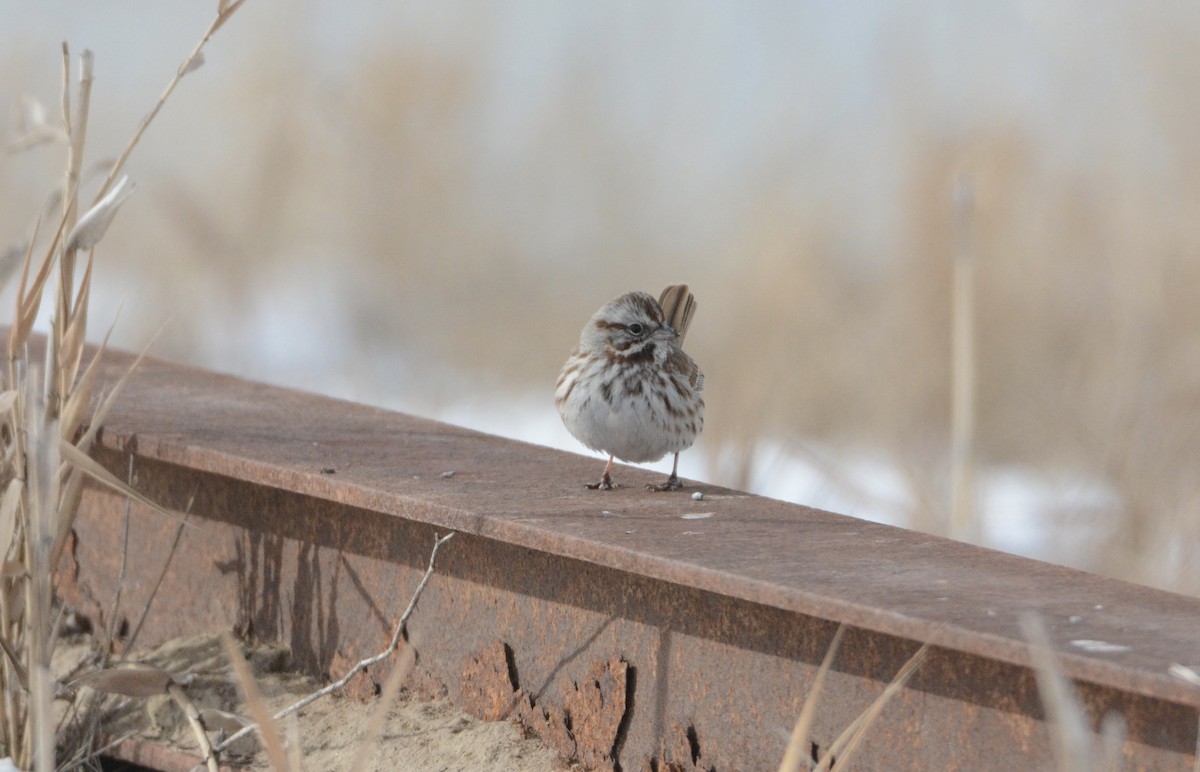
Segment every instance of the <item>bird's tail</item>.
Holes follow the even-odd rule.
[[[681,284],[667,286],[660,295],[659,304],[663,312],[665,321],[673,327],[679,334],[678,345],[682,347],[683,342],[695,311],[697,304],[687,285]]]

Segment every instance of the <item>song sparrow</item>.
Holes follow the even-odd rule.
[[[664,484],[646,487],[658,491],[679,490],[682,486],[677,474],[679,453],[691,446],[702,430],[705,406],[701,394],[705,380],[701,370],[680,347],[697,304],[685,284],[666,287],[658,301],[645,292],[630,292],[601,307],[582,330],[579,344],[568,358],[556,381],[556,405],[567,429],[588,448],[610,454],[601,480],[586,487],[605,490],[617,487],[610,478],[614,458],[636,463],[655,461],[670,453],[676,454],[671,475]]]

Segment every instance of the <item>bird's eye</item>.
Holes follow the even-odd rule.
[[[631,334],[635,336],[639,336],[643,333],[644,329],[642,324],[638,323],[635,323],[628,325],[628,330]]]

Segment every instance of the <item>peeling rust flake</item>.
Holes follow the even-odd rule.
[[[465,711],[485,721],[497,721],[509,715],[518,702],[521,696],[514,682],[510,666],[510,651],[502,641],[497,640],[475,655],[469,657],[463,667],[461,681],[462,705]]]
[[[571,731],[576,741],[578,761],[592,769],[611,766],[616,757],[616,745],[627,707],[628,664],[618,659],[593,662],[586,679],[575,684],[575,690],[568,694],[566,707],[571,723]]]
[[[527,693],[523,693],[517,709],[517,719],[524,730],[540,738],[545,746],[554,750],[564,763],[571,763],[577,756],[576,742],[569,729],[567,716],[562,709],[552,705],[546,708],[535,704]]]

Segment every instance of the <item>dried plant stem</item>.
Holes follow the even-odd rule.
[[[173,682],[167,686],[167,692],[180,708],[187,720],[196,738],[203,756],[204,762],[210,772],[219,772],[219,767],[216,755],[210,742],[198,710],[188,697],[181,686]]]
[[[798,772],[805,760],[806,747],[810,737],[812,725],[816,716],[816,708],[827,676],[841,643],[845,630],[845,624],[838,627],[828,648],[824,659],[813,681],[798,718],[779,768],[779,772]]]
[[[928,653],[931,643],[927,641],[918,650],[902,667],[880,696],[836,739],[818,766],[817,770],[831,770],[836,763],[841,769],[848,765],[851,759],[865,737],[868,730],[886,706],[903,687],[922,664]]]
[[[958,232],[958,253],[954,259],[953,283],[952,348],[951,488],[950,537],[963,540],[976,540],[980,531],[974,504],[974,467],[976,371],[975,333],[974,266],[971,232],[974,193],[972,180],[965,178],[958,181],[955,193],[955,219]]]
[[[186,525],[195,501],[195,492],[189,499],[182,518],[178,523],[172,544],[162,567],[150,593],[142,609],[138,620],[131,632],[120,661],[124,661],[126,655],[134,646],[167,572],[177,551],[183,531]]]
[[[1092,740],[1083,708],[1077,693],[1060,668],[1044,624],[1036,614],[1028,611],[1018,619],[1022,632],[1028,644],[1038,686],[1054,742],[1055,769],[1064,772],[1093,769]]]
[[[287,739],[288,769],[294,772],[303,772],[303,764],[301,751],[302,743],[300,736],[298,715],[292,714],[286,718],[285,730]]]
[[[839,769],[847,765],[871,725],[887,704],[903,687],[923,661],[930,645],[927,641],[905,664],[876,700],[842,731],[831,745],[815,768],[819,772],[829,772],[836,764]]]
[[[21,666],[19,658],[7,650],[7,641],[16,639],[15,633],[18,628],[13,619],[8,585],[0,585],[0,641],[4,642],[7,656],[0,658],[4,685],[19,683]],[[5,688],[3,698],[3,726],[10,756],[15,755],[14,740],[20,736],[19,729],[24,719],[20,716],[19,689]],[[16,419],[12,419],[12,425],[16,425]]]
[[[60,367],[63,341],[72,320],[71,315],[74,280],[75,250],[66,242],[59,262],[60,274],[57,305],[52,319],[53,333],[50,337],[45,385],[48,418],[57,418],[71,384],[64,381],[65,370]],[[80,56],[79,100],[75,108],[75,120],[64,117],[69,126],[68,160],[63,205],[63,232],[69,232],[75,224],[78,214],[78,196],[93,78],[93,54],[85,49]],[[69,69],[68,49],[64,43],[64,62]],[[64,98],[64,111],[70,111],[69,101]]]
[[[433,575],[437,555],[441,547],[454,536],[455,531],[443,536],[435,535],[435,541],[431,552],[427,569],[411,597],[407,607],[397,622],[392,639],[387,648],[375,655],[362,660],[355,665],[340,679],[312,693],[274,714],[273,719],[278,720],[298,711],[315,701],[345,687],[354,676],[389,656],[396,650],[408,620],[415,609],[420,596]],[[240,730],[224,740],[215,748],[218,752],[228,747],[237,740],[254,730],[256,726],[252,725]]]
[[[93,81],[94,58],[91,51],[85,50],[80,55],[79,101],[76,107],[75,120],[69,124],[68,166],[65,189],[64,205],[67,209],[65,230],[69,232],[74,225],[78,215],[78,190],[80,183],[90,106],[90,98]],[[62,278],[58,312],[65,329],[70,309],[70,297],[74,284],[74,251],[67,246],[60,268]],[[67,47],[64,42],[64,57],[67,53]]]
[[[65,134],[69,139],[72,129],[72,121],[70,105],[70,54],[68,44],[64,41],[61,49],[62,57],[61,110]]]
[[[117,626],[127,569],[129,530],[131,515],[132,500],[127,496],[123,520],[122,548],[116,588],[106,631],[106,639],[103,643],[104,647],[102,655],[105,661],[112,648],[117,630]],[[135,484],[134,467],[134,456],[130,452],[128,460],[127,482],[132,488]]]
[[[51,706],[56,685],[49,667],[62,619],[52,611],[55,571],[80,505],[85,474],[161,512],[166,512],[95,462],[87,453],[128,372],[93,410],[92,395],[100,353],[81,371],[91,289],[93,247],[99,242],[131,188],[119,174],[139,140],[183,76],[201,62],[203,46],[245,0],[221,0],[215,19],[111,167],[93,206],[82,213],[80,204],[94,67],[92,52],[84,50],[78,58],[78,83],[72,83],[71,49],[63,43],[61,108],[67,159],[61,189],[38,221],[26,247],[8,342],[8,381],[0,389],[0,419],[9,443],[0,475],[0,563],[16,565],[21,570],[6,570],[0,588],[0,756],[9,756],[20,769],[55,770],[57,746],[68,760],[85,757],[92,740],[84,729],[78,748],[65,742],[62,728],[79,715],[77,703],[65,713],[64,723],[55,728]],[[57,277],[44,365],[30,366],[27,343],[57,267]],[[123,599],[130,524],[128,510],[125,519],[120,575],[106,632],[111,645]],[[181,693],[173,695],[197,731],[209,768],[216,772],[215,758],[195,710]],[[59,220],[45,247],[36,246],[43,219]],[[87,264],[76,287],[78,251],[85,250]],[[140,627],[158,588],[156,584],[134,634]],[[177,533],[168,564],[180,541]]]
[[[49,416],[37,390],[37,378],[31,374],[26,380],[26,432],[29,451],[28,466],[28,507],[25,536],[25,564],[29,573],[25,586],[27,622],[25,626],[29,696],[28,729],[32,744],[25,747],[24,758],[18,758],[18,764],[27,769],[31,762],[39,772],[53,770],[55,766],[53,722],[52,718],[53,678],[50,672],[50,662],[54,644],[51,608],[51,577],[54,570],[49,561],[59,498],[59,444],[57,423]]]
[[[210,25],[192,51],[179,67],[150,112],[144,117],[111,169],[96,197],[97,202],[109,191],[133,150],[146,130],[150,125],[184,76],[194,68],[197,61],[201,61],[203,49],[215,33],[242,4],[245,0],[239,0],[233,3],[222,3],[218,10],[218,15]]]
[[[142,729],[135,729],[112,739],[102,746],[93,749],[86,746],[81,747],[72,758],[63,763],[61,767],[67,769],[74,769],[79,767],[88,759],[93,759],[103,756],[108,752],[142,733]]]
[[[241,687],[250,714],[255,719],[255,723],[248,725],[244,731],[258,731],[267,754],[270,768],[274,770],[289,770],[289,764],[284,744],[271,720],[265,701],[251,670],[236,641],[228,632],[222,635],[222,645],[235,677]],[[216,752],[220,751],[222,746],[218,746]]]

